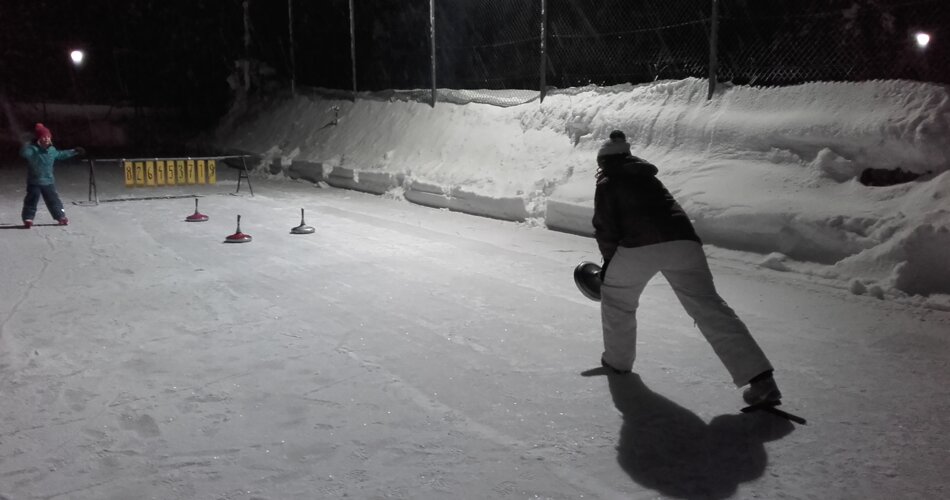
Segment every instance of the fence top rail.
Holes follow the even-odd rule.
[[[172,160],[222,160],[236,158],[250,158],[255,155],[225,155],[223,156],[169,156],[163,157],[119,158],[91,158],[84,159],[84,161],[107,162],[138,161],[149,161]]]

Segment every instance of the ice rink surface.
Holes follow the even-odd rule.
[[[195,209],[191,197],[74,205],[88,196],[83,168],[56,170],[71,225],[18,229],[23,172],[9,165],[0,175],[0,499],[37,499],[586,498],[944,498],[949,488],[950,313],[856,294],[814,278],[762,268],[748,255],[706,246],[720,293],[744,320],[774,363],[787,410],[809,419],[802,427],[768,414],[740,414],[741,396],[662,278],[651,281],[640,303],[640,348],[634,376],[607,376],[598,368],[601,349],[599,306],[578,294],[570,274],[577,261],[599,259],[594,240],[538,227],[431,209],[394,199],[296,182],[254,179],[254,198],[224,185],[198,199],[207,223],[184,222]],[[236,229],[237,214],[250,244],[223,243]],[[303,207],[314,234],[293,236]],[[52,222],[41,204],[36,223]]]

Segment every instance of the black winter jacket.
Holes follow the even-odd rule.
[[[640,158],[627,154],[599,156],[598,163],[601,169],[595,192],[593,224],[599,249],[606,263],[613,257],[618,247],[637,247],[677,240],[691,240],[701,243],[687,215],[662,183],[656,176],[658,169],[653,165]]]

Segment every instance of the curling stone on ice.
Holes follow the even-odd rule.
[[[209,217],[207,215],[203,214],[198,211],[198,200],[199,199],[195,198],[195,210],[194,214],[187,216],[185,220],[188,222],[199,222],[208,221]]]
[[[237,214],[237,228],[235,233],[226,237],[225,243],[244,243],[252,241],[252,236],[241,232],[240,227],[240,222],[241,216]]]
[[[302,207],[301,212],[301,220],[300,225],[294,227],[289,231],[293,234],[309,234],[314,233],[315,229],[311,226],[305,224],[304,219],[304,210]]]

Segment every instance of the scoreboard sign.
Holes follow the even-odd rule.
[[[154,160],[123,160],[125,187],[158,187],[184,185],[197,185],[216,184],[216,160],[212,159],[159,159]]]

